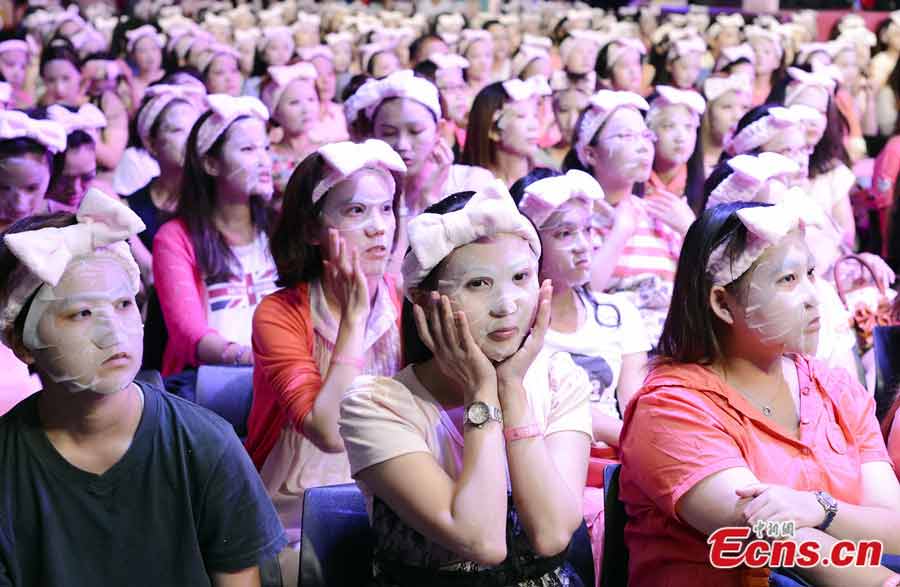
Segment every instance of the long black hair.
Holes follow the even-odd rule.
[[[670,306],[657,348],[658,354],[653,363],[709,364],[721,358],[723,353],[722,342],[724,327],[712,311],[709,300],[713,282],[706,269],[712,252],[724,243],[725,247],[725,258],[732,263],[747,248],[749,232],[736,214],[738,210],[750,207],[767,206],[771,204],[739,202],[719,205],[703,212],[691,226],[685,237],[678,263]],[[725,286],[726,290],[736,295],[741,289],[741,278]]]

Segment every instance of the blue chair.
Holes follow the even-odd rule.
[[[371,558],[374,539],[370,529],[364,499],[356,484],[347,484],[310,488],[305,491],[301,526],[302,531],[299,572],[299,584],[305,587],[359,587],[367,584],[371,576]],[[594,586],[594,567],[590,539],[586,526],[583,521],[570,543],[567,559],[586,587]]]
[[[247,421],[252,402],[253,384],[253,368],[246,366],[223,366],[203,365],[196,372],[196,403],[216,413],[232,424],[238,437],[243,438],[247,436]]]
[[[621,464],[609,464],[604,467],[604,523],[603,556],[601,568],[601,587],[626,587],[628,583],[628,562],[629,554],[624,537],[624,533],[627,517],[624,505],[619,499],[619,479],[621,468]]]

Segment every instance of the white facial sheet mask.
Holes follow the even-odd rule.
[[[377,226],[385,229],[395,224],[395,219],[393,207],[393,196],[395,189],[395,181],[388,171],[378,168],[365,168],[366,172],[377,174],[388,188],[386,192],[389,196],[385,198],[385,194],[355,193],[350,200],[336,197],[332,194],[333,187],[325,197],[321,213],[326,225],[339,231],[351,231],[372,229]],[[365,210],[361,213],[352,212],[353,205],[361,205]]]
[[[274,184],[270,178],[265,184],[260,185],[260,177],[264,171],[257,166],[248,169],[247,167],[242,165],[231,170],[227,176],[230,181],[239,181],[244,193],[260,196],[267,200],[271,199],[274,192]],[[271,169],[268,170],[271,178]]]
[[[134,298],[135,293],[127,282],[123,282],[112,290],[80,291],[70,294],[70,286],[64,278],[56,288],[46,284],[42,285],[29,308],[23,331],[23,342],[26,348],[33,352],[48,376],[71,392],[89,390],[105,394],[116,393],[132,382],[134,374],[127,369],[117,369],[104,378],[98,372],[105,360],[121,352],[127,353],[139,364],[143,339],[143,325]],[[91,263],[98,255],[72,262],[67,272],[76,264],[81,272],[80,281],[99,284],[110,283],[105,277],[104,264]],[[82,319],[83,323],[73,325],[71,316],[84,309],[90,310],[91,315]],[[132,305],[130,310],[118,311],[117,302],[128,299]],[[56,325],[62,321],[66,321],[63,328]]]
[[[761,342],[768,344],[782,344],[783,352],[814,354],[818,344],[818,330],[809,331],[809,324],[819,316],[817,291],[813,277],[807,276],[807,270],[813,267],[808,249],[800,245],[802,237],[794,233],[785,241],[766,251],[760,261],[750,272],[745,315],[747,326],[759,333]],[[793,285],[778,282],[787,275],[793,275]]]
[[[539,285],[537,270],[537,261],[530,251],[524,255],[500,246],[482,247],[467,245],[454,251],[454,255],[462,255],[442,269],[442,277],[438,282],[438,292],[448,297],[454,310],[461,310],[465,312],[471,334],[488,358],[498,362],[504,360],[518,349],[518,345],[499,343],[489,338],[489,334],[499,329],[514,327],[518,328],[517,342],[521,343],[531,326],[537,304]],[[516,282],[513,277],[524,269],[529,272],[529,278]],[[476,287],[466,287],[475,279],[486,279],[490,284],[480,284]]]

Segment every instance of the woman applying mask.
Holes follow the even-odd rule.
[[[708,209],[688,231],[676,279],[673,307],[682,310],[669,314],[659,347],[661,357],[626,411],[622,435],[623,465],[619,493],[629,517],[625,538],[630,551],[629,582],[637,587],[671,581],[701,585],[745,584],[767,580],[768,569],[715,569],[710,566],[707,536],[725,526],[751,526],[759,520],[793,520],[796,542],[817,541],[825,552],[839,540],[864,537],[883,541],[886,553],[900,550],[900,490],[875,419],[873,398],[842,369],[831,369],[811,357],[821,330],[813,257],[804,239],[799,210],[785,203],[773,206],[739,203]],[[795,571],[816,585],[895,584],[898,577],[882,566],[841,568],[820,565]]]
[[[358,144],[346,142],[326,145],[301,163],[288,185],[280,218],[272,235],[271,250],[283,289],[264,299],[253,319],[254,373],[254,398],[249,418],[247,446],[288,533],[289,546],[280,556],[286,584],[296,584],[303,493],[307,487],[351,482],[349,465],[338,430],[338,411],[341,397],[357,375],[392,376],[402,366],[399,330],[400,299],[395,280],[386,273],[395,241],[396,219],[395,207],[405,167],[397,154],[383,142],[371,140]]]
[[[363,138],[376,138],[389,144],[402,158],[407,168],[403,191],[404,201],[400,209],[400,216],[414,217],[426,207],[438,201],[448,194],[465,189],[476,189],[493,179],[489,171],[479,167],[453,164],[453,155],[449,147],[440,137],[438,122],[443,118],[437,88],[425,79],[415,77],[411,71],[405,70],[393,74],[382,80],[370,80],[361,86],[345,103],[345,111],[349,124],[361,123],[366,130]]]
[[[551,284],[538,285],[540,242],[531,223],[518,212],[503,184],[498,181],[476,194],[453,195],[410,222],[410,251],[402,263],[405,288],[404,335],[407,368],[394,377],[359,377],[342,400],[339,424],[353,474],[366,498],[374,535],[375,584],[386,586],[426,585],[439,577],[458,585],[475,585],[502,570],[507,585],[581,585],[575,573],[564,563],[563,552],[582,519],[581,506],[590,434],[589,387],[585,377],[565,353],[541,352],[550,314]],[[412,474],[418,483],[407,483]]]
[[[657,340],[668,308],[672,282],[683,236],[668,223],[677,220],[674,216],[654,216],[658,211],[633,194],[637,185],[648,181],[652,168],[656,135],[648,129],[640,111],[650,108],[645,100],[634,93],[602,90],[591,98],[589,105],[579,120],[574,137],[574,145],[563,164],[566,170],[577,169],[591,174],[604,189],[605,199],[595,204],[595,230],[602,244],[595,247],[592,265],[591,287],[595,292],[623,293],[639,310],[652,345]],[[678,200],[688,212],[687,205]]]
[[[188,139],[181,195],[175,217],[160,228],[154,240],[153,257],[154,279],[169,336],[163,359],[163,374],[167,376],[201,364],[250,365],[253,359],[250,344],[252,314],[262,297],[275,290],[275,267],[268,250],[269,201],[274,191],[266,123],[268,114],[264,105],[256,99],[211,94],[208,98],[210,108],[195,124]]]
[[[683,235],[698,212],[702,211],[703,185],[705,178],[705,170],[703,164],[703,150],[700,137],[701,118],[706,110],[705,100],[696,92],[691,90],[681,90],[668,86],[656,86],[657,96],[651,100],[646,120],[649,129],[655,133],[658,139],[655,147],[653,167],[644,200],[651,209],[651,213],[660,218],[672,218],[670,225]],[[688,215],[684,203],[693,213]]]
[[[315,85],[317,74],[315,68],[310,63],[300,62],[288,66],[270,67],[261,87],[262,101],[269,110],[271,122],[282,130],[282,138],[280,142],[272,146],[272,167],[276,193],[282,194],[297,164],[322,144],[326,142],[316,132],[321,113],[319,97]]]
[[[703,90],[708,105],[701,122],[701,138],[704,154],[704,166],[707,177],[719,162],[725,147],[730,141],[738,123],[751,106],[751,78],[743,75],[733,74],[727,77],[710,76],[704,83]]]
[[[76,110],[57,104],[52,105],[45,110],[46,118],[58,123],[67,131],[67,149],[54,157],[54,168],[47,194],[48,211],[74,212],[79,206],[89,188],[98,186],[97,177],[97,148],[100,134],[107,124],[107,120],[101,111],[88,102]]]
[[[434,54],[417,66],[416,73],[432,80],[439,91],[443,116],[440,126],[441,136],[457,157],[461,154],[465,142],[471,98],[465,78],[465,72],[470,63],[465,59],[457,55]],[[430,69],[433,73],[430,79],[424,72]]]
[[[646,53],[646,47],[637,39],[624,38],[612,41],[603,47],[598,54],[595,69],[598,87],[610,90],[632,92],[638,94],[643,94],[643,58]]]
[[[549,149],[550,158],[560,167],[566,155],[571,148],[571,141],[578,120],[581,113],[587,105],[595,86],[595,75],[593,71],[583,75],[576,75],[563,71],[554,72],[550,82],[553,93],[553,108],[557,125],[560,130],[560,139],[558,143]]]
[[[470,113],[465,145],[462,155],[462,162],[485,168],[509,186],[531,171],[539,149],[540,127],[538,116],[538,99],[551,93],[547,81],[537,78],[526,81],[515,79],[504,82],[496,82],[484,88],[475,99]]]
[[[139,271],[125,241],[143,228],[138,217],[111,197],[92,189],[76,214],[41,215],[22,220],[5,231],[0,249],[0,331],[5,342],[38,373],[43,388],[0,419],[3,467],[19,473],[2,477],[3,494],[14,501],[16,507],[3,506],[0,574],[15,585],[113,582],[132,585],[260,585],[259,564],[275,555],[284,542],[284,533],[252,465],[230,425],[156,387],[135,381],[142,357],[142,322],[134,297],[140,285]],[[76,532],[84,539],[83,548],[72,548],[67,537]]]

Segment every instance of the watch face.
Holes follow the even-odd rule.
[[[469,407],[467,411],[467,417],[470,423],[476,426],[482,425],[488,421],[489,417],[489,413],[488,406],[482,402],[474,402]]]

